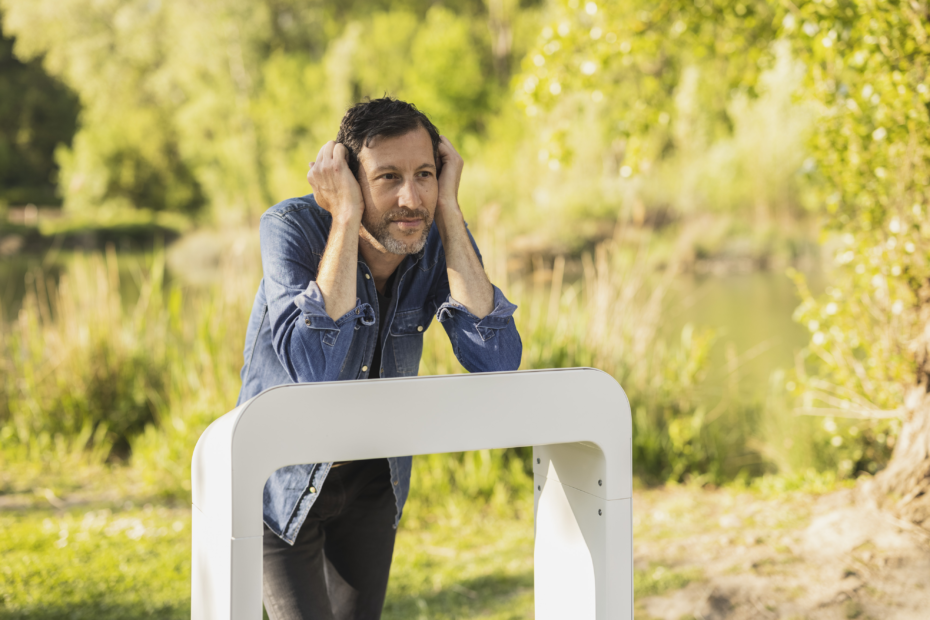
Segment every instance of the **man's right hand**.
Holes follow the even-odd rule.
[[[315,200],[322,208],[331,213],[334,219],[346,222],[360,220],[365,207],[360,187],[347,162],[347,149],[343,144],[330,141],[322,147],[315,162],[310,162],[310,169],[307,175],[308,183],[313,187]]]

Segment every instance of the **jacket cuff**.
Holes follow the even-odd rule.
[[[316,282],[310,282],[306,290],[294,298],[293,302],[303,314],[304,322],[307,327],[324,331],[323,342],[331,346],[335,344],[338,335],[342,326],[350,322],[359,321],[364,325],[371,325],[375,323],[374,309],[367,303],[362,303],[357,298],[355,307],[334,321],[326,312],[324,299]]]
[[[494,309],[483,318],[479,319],[469,311],[466,307],[449,296],[447,301],[439,307],[436,316],[441,323],[458,315],[474,324],[483,341],[487,341],[494,336],[497,330],[505,328],[513,321],[512,317],[518,306],[509,301],[498,287],[492,285],[494,293]]]

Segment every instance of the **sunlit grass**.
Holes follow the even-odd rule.
[[[429,618],[451,619],[476,617],[512,620],[533,617],[533,536],[532,515],[496,516],[474,508],[461,509],[456,517],[438,517],[422,527],[402,527],[398,538],[384,618],[390,620]]]
[[[36,507],[0,513],[0,550],[4,559],[0,574],[0,618],[88,619],[189,618],[191,516],[188,507],[134,506],[130,502],[76,507],[61,511]],[[415,488],[410,507],[421,516],[419,520],[403,520],[398,534],[384,616],[385,620],[477,618],[504,620],[533,618],[533,534],[531,492],[528,487],[506,513],[460,496],[448,497],[445,504],[432,509],[420,504]],[[698,569],[677,569],[656,565],[634,571],[635,597],[654,596],[679,589],[704,577]]]
[[[384,620],[478,618],[512,620],[533,618],[533,544],[532,487],[519,459],[498,451],[415,458],[412,491],[398,534]],[[189,617],[191,518],[188,506],[176,503],[148,505],[121,500],[56,510],[49,507],[9,509],[0,513],[0,619],[41,618],[116,619]],[[699,499],[694,485],[642,490],[634,501],[634,539],[638,545],[662,544],[703,533],[735,537],[773,535],[772,545],[783,527],[796,527],[807,515],[805,502],[791,504],[795,492],[785,491],[777,500],[761,498],[756,491],[734,486],[716,491],[714,499]],[[658,558],[633,572],[635,599],[665,595],[706,578],[701,570],[672,558]],[[720,519],[735,510],[741,514],[738,526]]]
[[[50,509],[25,509],[0,513],[0,619],[9,620],[21,618],[119,620],[139,618],[190,618],[190,557],[191,521],[188,507],[135,507],[129,505],[96,505],[57,511]],[[498,619],[532,618],[533,554],[533,522],[524,515],[499,516],[461,498],[456,511],[440,510],[427,522],[416,525],[404,520],[398,535],[384,619],[483,617]]]
[[[3,559],[0,569],[0,618],[7,620],[20,618],[118,620],[133,618],[189,618],[190,588],[190,509],[127,507],[102,506],[75,508],[63,513],[47,510],[22,510],[0,513],[0,553]]]
[[[639,597],[658,596],[670,591],[681,589],[693,581],[700,581],[703,577],[703,571],[693,567],[681,570],[677,570],[660,565],[654,565],[644,569],[634,569],[634,600]]]

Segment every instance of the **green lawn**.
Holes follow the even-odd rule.
[[[0,513],[0,614],[3,620],[23,618],[62,619],[128,620],[134,618],[189,618],[190,542],[190,509],[135,507],[128,503],[121,507],[107,506],[83,507],[62,512],[50,510],[19,510]]]
[[[190,618],[190,552],[191,516],[188,507],[139,506],[128,503],[83,506],[62,511],[49,507],[0,511],[0,620],[27,618],[82,620],[132,620],[136,618]],[[431,518],[426,508],[410,504],[411,518],[405,517],[399,532],[383,620],[446,620],[472,618],[512,620],[533,618],[533,532],[531,506],[523,502],[509,515],[506,511],[474,508],[464,501],[451,502]],[[639,599],[675,590],[703,577],[699,570],[650,565],[635,571],[635,596]],[[637,539],[645,542],[663,538],[643,522],[636,527]]]
[[[119,620],[138,618],[190,618],[190,511],[185,508],[125,505],[87,506],[60,511],[45,508],[0,512],[0,620],[20,618]],[[533,617],[532,521],[475,514],[471,518],[451,516],[417,528],[400,528],[384,620],[483,618],[504,620]]]

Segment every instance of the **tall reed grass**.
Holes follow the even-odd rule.
[[[57,284],[36,270],[27,275],[27,294],[18,316],[9,324],[0,326],[0,346],[3,381],[0,385],[0,442],[4,477],[30,463],[34,469],[67,473],[80,464],[99,464],[107,458],[128,452],[128,440],[153,419],[156,401],[166,387],[167,351],[165,343],[173,325],[160,317],[166,313],[163,264],[158,253],[150,265],[135,264],[133,274],[141,282],[142,294],[128,308],[121,298],[116,254],[111,250],[104,255],[76,256]]]
[[[198,291],[167,283],[163,250],[146,257],[119,258],[112,248],[105,252],[74,256],[56,284],[37,271],[27,276],[27,293],[17,318],[0,326],[0,346],[3,381],[0,385],[0,465],[5,488],[16,491],[34,485],[36,480],[52,474],[59,485],[103,466],[127,462],[143,464],[142,479],[159,491],[173,485],[183,490],[189,467],[188,435],[179,440],[177,432],[201,430],[217,415],[231,408],[239,386],[235,370],[242,353],[237,332],[249,312],[229,286]]]
[[[42,476],[120,465],[146,492],[182,498],[189,493],[190,456],[199,435],[210,422],[233,407],[239,390],[244,330],[259,275],[255,258],[234,247],[222,256],[218,281],[208,286],[186,286],[167,277],[163,251],[145,257],[121,259],[113,251],[74,257],[56,285],[35,273],[20,315],[0,327],[3,379],[0,396],[0,463],[7,489],[27,488]],[[594,366],[614,375],[628,393],[634,417],[634,467],[644,480],[655,483],[695,476],[714,482],[724,481],[760,458],[747,446],[754,430],[753,418],[731,404],[702,403],[697,390],[706,372],[713,334],[686,326],[673,342],[658,335],[673,271],[657,272],[649,266],[648,247],[609,242],[600,245],[575,265],[560,257],[546,264],[540,260],[530,275],[510,283],[493,241],[488,239],[487,268],[520,308],[515,316],[524,342],[523,369]],[[526,449],[416,458],[414,477],[425,504],[443,503],[450,493],[507,509],[531,487]],[[428,330],[420,374],[462,372],[441,329]],[[122,296],[127,277],[133,293]],[[419,518],[414,506],[410,518]]]

